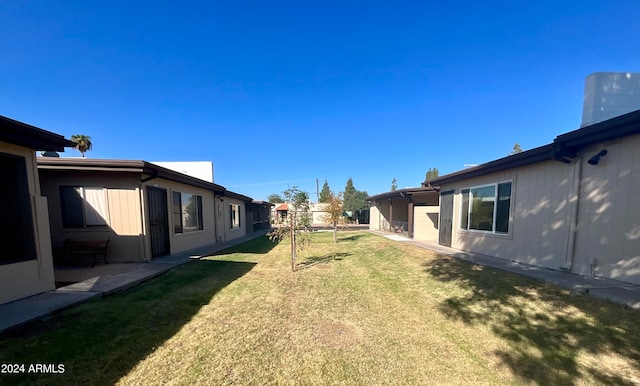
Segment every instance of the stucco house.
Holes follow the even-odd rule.
[[[191,249],[241,237],[247,235],[246,204],[252,202],[251,198],[227,190],[222,186],[141,160],[114,160],[40,157],[37,162],[43,194],[49,199],[49,215],[51,223],[51,237],[54,248],[60,249],[67,239],[91,240],[96,239],[110,239],[108,258],[109,262],[144,262],[160,256],[178,253]]]
[[[0,115],[0,173],[3,177],[4,187],[0,195],[0,207],[2,211],[2,217],[0,221],[0,240],[2,248],[0,255],[0,304],[54,289],[54,276],[47,204],[47,199],[41,195],[37,169],[35,151],[64,151],[64,147],[73,147],[74,143],[61,136],[24,123]]]
[[[637,193],[640,189],[640,110],[556,136],[552,143],[517,154],[436,178],[422,183],[426,187],[436,187],[440,189],[438,242],[459,249],[549,268],[566,270],[577,274],[599,276],[640,284],[640,197]]]
[[[406,188],[374,195],[367,198],[370,203],[370,216],[369,229],[401,234],[418,240],[429,241],[436,241],[438,237],[438,214],[439,210],[438,201],[439,197],[437,189],[430,187],[419,187],[415,188]]]

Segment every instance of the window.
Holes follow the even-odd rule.
[[[498,233],[509,233],[509,220],[511,197],[511,182],[501,183],[462,189],[460,229],[467,230],[474,230]]]
[[[240,217],[240,205],[234,204],[230,204],[230,219],[231,229],[238,228],[241,226]]]
[[[106,189],[99,187],[83,187],[61,186],[60,191],[63,225],[66,228],[81,228],[95,226],[106,226],[107,222],[108,214],[106,202]]]
[[[201,196],[187,193],[175,192],[172,193],[172,209],[174,229],[174,233],[183,233],[203,230],[202,200]]]
[[[2,216],[0,223],[0,240],[2,247],[2,253],[0,253],[0,264],[6,264],[37,259],[31,205],[31,195],[29,191],[27,171],[25,158],[8,154],[0,153],[0,175],[3,179],[3,187],[0,191],[0,209]]]

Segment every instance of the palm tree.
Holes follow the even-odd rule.
[[[85,152],[91,150],[92,150],[92,146],[91,137],[86,135],[78,134],[70,136],[71,141],[75,143],[75,148],[79,151],[81,152],[83,159],[85,156]]]

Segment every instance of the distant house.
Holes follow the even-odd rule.
[[[640,110],[560,135],[550,144],[453,173],[424,182],[422,186],[440,188],[438,242],[446,246],[553,269],[563,269],[577,274],[600,276],[640,284],[640,197],[637,193],[640,189]]]
[[[139,262],[241,237],[253,231],[252,227],[247,228],[246,205],[252,202],[251,198],[227,190],[222,186],[183,174],[146,161],[55,158],[42,157],[37,160],[43,194],[49,198],[49,214],[51,221],[51,235],[54,248],[61,248],[67,239],[111,239],[108,261],[119,262]]]
[[[271,215],[273,220],[277,223],[281,223],[284,222],[288,215],[289,208],[289,204],[285,203],[275,203],[272,207],[272,211]]]
[[[415,188],[407,188],[371,196],[366,199],[370,202],[370,216],[369,229],[384,231],[401,234],[419,240],[436,241],[438,236],[438,200],[439,196],[437,190],[430,187],[419,187]]]
[[[0,222],[0,241],[2,250],[0,254],[0,304],[50,290],[55,289],[47,203],[47,199],[41,195],[36,164],[35,151],[64,151],[64,147],[73,147],[74,143],[65,139],[61,136],[0,115],[0,171],[4,186],[0,194],[0,208],[2,215]]]

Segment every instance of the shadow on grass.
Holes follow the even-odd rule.
[[[345,237],[339,237],[338,241],[355,241],[363,237],[363,234],[355,234]]]
[[[495,334],[508,342],[511,349],[495,352],[501,360],[515,374],[525,380],[539,384],[575,384],[581,378],[592,378],[592,382],[607,384],[630,385],[634,383],[616,371],[617,364],[605,365],[597,360],[598,354],[613,353],[625,358],[631,363],[635,372],[640,371],[640,336],[637,332],[640,324],[640,314],[613,303],[582,297],[570,297],[567,292],[520,276],[475,265],[450,258],[440,257],[424,265],[425,271],[442,282],[454,282],[462,288],[468,290],[468,294],[448,297],[440,306],[441,311],[450,318],[462,321],[471,325],[489,325]],[[584,352],[596,358],[591,364],[578,363],[579,352]],[[539,301],[549,304],[551,311],[543,311],[527,305]]]
[[[215,253],[209,254],[209,256],[232,254],[238,253],[253,254],[266,254],[270,252],[274,247],[278,245],[278,242],[271,241],[267,235],[263,235],[250,240]]]
[[[162,276],[126,292],[115,294],[99,300],[90,302],[54,315],[46,321],[40,321],[6,333],[0,337],[0,363],[43,363],[64,364],[65,374],[43,374],[1,375],[0,384],[94,384],[113,384],[128,373],[141,361],[151,354],[179,331],[224,288],[250,271],[256,263],[208,260],[198,260],[178,267]]]
[[[353,255],[351,253],[339,252],[330,253],[320,256],[315,256],[309,257],[300,263],[296,267],[296,271],[306,269],[319,264],[327,263],[334,260],[341,260],[345,257]]]

